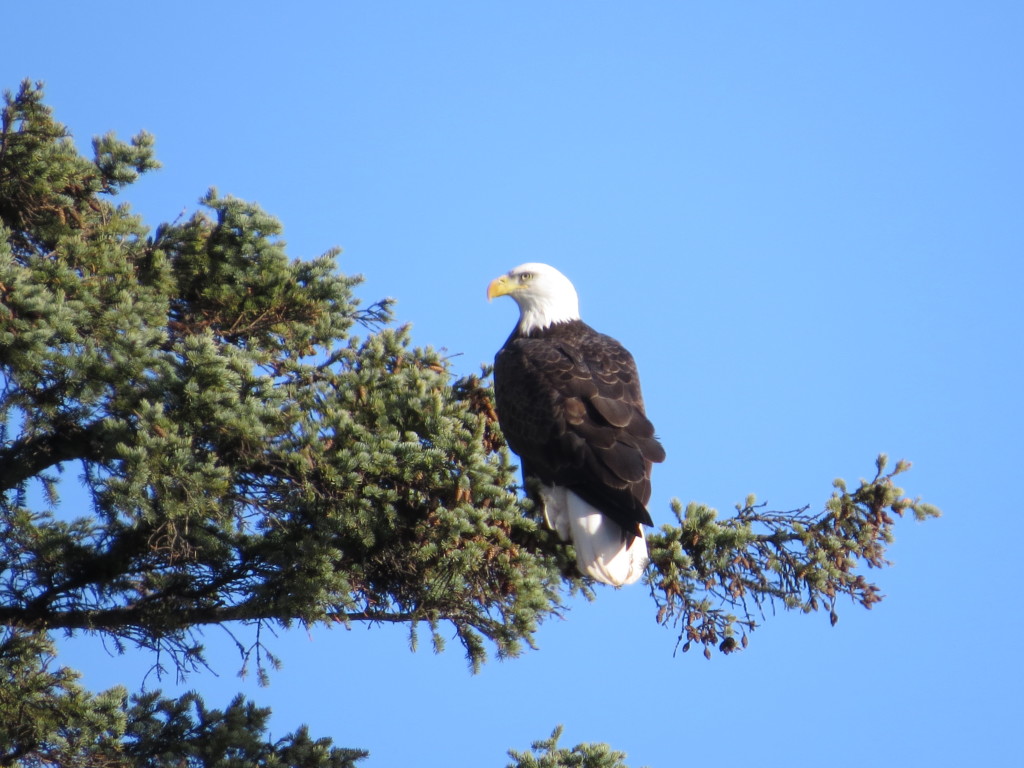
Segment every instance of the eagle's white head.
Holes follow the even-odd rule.
[[[518,304],[520,311],[519,330],[524,333],[545,328],[553,324],[580,319],[578,295],[570,280],[555,268],[543,263],[525,263],[490,282],[487,292],[488,300],[505,295],[511,296]]]

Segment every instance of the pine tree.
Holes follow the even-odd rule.
[[[96,694],[81,689],[72,670],[57,666],[49,632],[97,632],[115,643],[159,651],[185,672],[205,663],[197,629],[234,620],[253,628],[341,622],[401,623],[443,647],[441,627],[452,627],[474,669],[492,652],[507,658],[530,646],[537,626],[577,590],[594,596],[594,586],[574,572],[572,552],[545,529],[520,493],[516,468],[497,427],[487,375],[457,375],[437,350],[413,346],[406,329],[394,326],[388,301],[362,306],[354,294],[360,279],[337,272],[334,250],[314,260],[289,260],[275,219],[251,204],[210,191],[194,216],[149,229],[115,196],[156,165],[152,137],[142,132],[126,144],[110,134],[93,141],[93,158],[83,158],[44,102],[41,86],[27,82],[4,98],[0,145],[0,765],[212,765],[232,754],[233,765],[346,767],[366,754],[312,739],[303,728],[272,743],[264,733],[268,712],[239,698],[218,712],[193,694],[174,700],[117,689]],[[840,596],[870,608],[880,597],[857,567],[882,565],[896,515],[934,516],[937,509],[906,497],[893,478],[910,466],[900,461],[890,473],[880,456],[875,477],[851,491],[840,481],[822,511],[767,512],[751,498],[726,520],[704,506],[675,504],[677,522],[650,535],[656,620],[677,628],[679,644],[728,653],[745,645],[766,603],[810,611],[827,608],[833,624]],[[619,766],[623,756],[601,745],[557,748],[558,731],[531,753],[510,753],[520,766]],[[78,474],[92,504],[88,514],[69,517],[59,503],[71,468]],[[272,651],[256,643],[262,659],[273,665]]]

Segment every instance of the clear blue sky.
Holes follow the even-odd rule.
[[[152,131],[164,166],[125,196],[152,226],[192,209],[208,187],[257,202],[283,221],[291,256],[308,257],[340,244],[342,270],[365,274],[364,299],[394,296],[418,343],[447,348],[461,373],[490,360],[516,319],[512,301],[485,302],[487,281],[523,261],[547,261],[568,274],[580,290],[584,319],[631,347],[641,368],[648,408],[670,456],[656,471],[652,516],[668,522],[670,498],[702,501],[727,512],[750,491],[778,510],[825,503],[833,478],[869,475],[878,451],[915,462],[903,486],[944,509],[941,521],[899,524],[891,569],[872,574],[888,597],[870,613],[847,605],[834,629],[825,616],[769,616],[745,652],[728,657],[673,656],[674,634],[656,626],[646,589],[606,590],[541,628],[538,650],[470,676],[456,643],[441,656],[408,650],[404,630],[356,628],[287,633],[271,644],[285,663],[266,690],[234,676],[239,664],[225,635],[210,631],[217,673],[146,683],[173,692],[194,686],[216,707],[240,690],[273,710],[275,735],[307,722],[313,734],[372,751],[368,767],[505,766],[507,748],[524,749],[563,722],[563,744],[606,740],[634,766],[727,765],[887,766],[1012,764],[1019,756],[1022,607],[1019,587],[1022,341],[1021,287],[1024,276],[1024,5],[1017,2],[738,2],[68,3],[35,0],[3,9],[0,85],[12,89],[24,77],[46,81],[49,102],[84,146],[95,133]],[[151,659],[109,655],[94,641],[73,639],[63,646],[90,686],[139,685]]]

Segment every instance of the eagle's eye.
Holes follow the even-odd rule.
[[[534,278],[534,273],[530,272],[523,272],[518,274],[518,278],[521,283],[526,282]]]

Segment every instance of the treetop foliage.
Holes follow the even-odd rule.
[[[222,711],[207,709],[198,697],[169,700],[117,690],[92,695],[76,685],[74,672],[56,666],[48,632],[99,633],[116,645],[154,649],[184,672],[204,663],[200,630],[208,625],[254,628],[255,639],[238,645],[262,675],[276,661],[259,640],[259,627],[365,622],[426,627],[439,650],[442,624],[453,628],[474,670],[491,652],[512,657],[531,645],[538,626],[576,590],[595,597],[594,586],[574,571],[572,551],[544,528],[520,493],[516,468],[497,427],[487,376],[457,375],[437,350],[413,346],[406,329],[394,326],[388,300],[362,306],[354,294],[360,279],[337,272],[335,249],[309,261],[288,258],[278,222],[254,205],[210,190],[194,215],[150,229],[113,196],[157,165],[151,136],[142,132],[126,144],[110,134],[94,141],[92,159],[84,158],[43,101],[41,87],[27,82],[6,97],[0,127],[0,651],[4,677],[19,682],[0,693],[0,765],[178,765],[166,745],[191,745],[187,765],[344,766],[365,754],[312,740],[303,729],[271,745],[262,735],[267,713],[239,699]],[[673,627],[684,651],[694,643],[728,653],[742,647],[768,604],[836,615],[839,596],[868,607],[881,598],[859,569],[882,566],[896,515],[934,516],[938,510],[905,494],[893,481],[906,462],[887,473],[883,457],[874,476],[850,492],[841,480],[822,511],[768,512],[750,499],[725,521],[707,506],[674,504],[676,522],[650,534],[652,561],[647,577],[657,622]],[[618,766],[622,757],[601,746],[559,750],[556,733],[535,755],[512,753],[521,765]],[[84,489],[88,507],[71,511],[60,503],[70,469]],[[216,762],[216,744],[236,743],[248,762]]]
[[[611,749],[605,744],[580,744],[570,749],[557,746],[563,731],[562,726],[557,726],[549,739],[539,740],[531,744],[531,752],[522,752],[509,749],[509,755],[517,762],[508,764],[507,768],[628,768],[624,762],[625,754]]]
[[[501,452],[482,448],[494,429],[479,409],[487,394],[475,376],[453,381],[436,351],[411,347],[405,329],[392,327],[386,302],[361,309],[352,292],[359,280],[336,273],[333,252],[307,262],[287,259],[277,222],[251,204],[209,192],[201,210],[184,222],[159,226],[151,236],[129,212],[95,196],[118,180],[153,167],[150,140],[140,136],[128,147],[106,137],[92,165],[78,156],[33,89],[24,89],[4,114],[4,191],[20,205],[4,226],[46,221],[43,230],[20,231],[0,247],[0,363],[5,380],[0,485],[12,493],[3,524],[9,544],[0,617],[11,623],[97,631],[176,654],[180,660],[199,659],[193,627],[229,621],[386,621],[452,623],[475,665],[484,658],[483,635],[504,655],[514,654],[558,603],[561,577],[555,558],[530,545],[537,527],[518,507],[511,464]],[[58,469],[77,463],[93,504],[92,514],[69,522],[55,518]],[[28,509],[24,490],[31,479],[42,481],[52,502],[48,508]],[[22,194],[20,161],[51,183]],[[355,326],[369,332],[363,339],[350,335]]]

